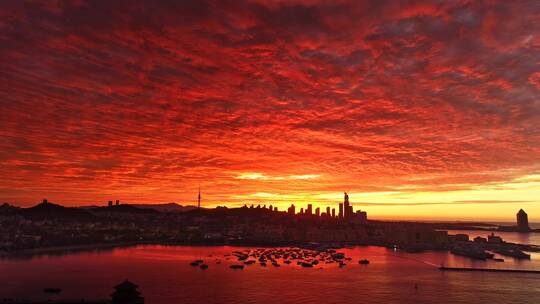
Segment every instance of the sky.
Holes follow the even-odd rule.
[[[271,204],[283,210],[291,204],[337,207],[346,190],[355,209],[367,210],[369,218],[397,219],[513,220],[520,207],[528,211],[530,220],[540,219],[540,1],[324,1],[306,0],[274,1],[29,1],[5,0],[0,5],[0,201],[29,207],[44,198],[68,206],[105,204],[109,199],[132,203],[166,203],[195,204],[200,185],[203,207]]]

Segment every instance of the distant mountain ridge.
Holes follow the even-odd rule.
[[[157,211],[164,212],[185,212],[193,210],[198,208],[196,206],[188,205],[182,205],[175,203],[165,203],[161,204],[135,204],[131,205],[134,206],[138,208],[147,209],[153,209]]]
[[[14,213],[27,217],[43,219],[52,218],[81,219],[88,219],[93,217],[93,215],[86,211],[78,208],[72,207],[66,207],[56,204],[49,202],[44,203],[40,203],[32,207],[26,208],[16,208],[16,211]]]
[[[196,206],[190,205],[181,205],[177,203],[171,203],[149,204],[133,204],[123,203],[118,206],[129,206],[140,209],[149,210],[153,210],[161,212],[168,212],[179,213],[191,211],[198,208]],[[103,206],[92,205],[88,206],[81,206],[76,208],[87,210],[96,210],[96,208],[100,208],[100,210],[104,208],[108,208],[108,206]],[[116,207],[115,203],[112,207]]]
[[[86,208],[85,210],[87,210],[91,212],[108,212],[138,214],[159,213],[159,211],[152,209],[148,209],[140,208],[130,204],[121,204],[119,205],[107,206],[103,206]]]
[[[14,206],[8,203],[2,203],[4,204],[0,205],[0,214],[4,214],[4,215],[16,213],[22,208]]]
[[[18,215],[30,218],[41,219],[55,218],[76,219],[80,220],[93,218],[98,213],[115,213],[138,214],[165,213],[179,213],[191,211],[198,208],[194,206],[183,206],[175,203],[155,204],[123,204],[108,206],[94,206],[68,207],[45,201],[31,207],[26,208],[14,206],[8,203],[4,203],[0,205],[0,214],[5,215]]]
[[[149,204],[123,204],[108,206],[99,206],[95,205],[74,207],[68,207],[50,202],[41,202],[34,206],[25,208],[12,205],[8,203],[4,203],[0,204],[0,214],[15,214],[33,217],[48,217],[46,216],[57,217],[67,216],[74,217],[85,217],[92,216],[91,212],[112,212],[135,213],[150,213],[154,212],[175,213],[189,212],[198,208],[196,206],[188,205],[182,205],[175,203]]]

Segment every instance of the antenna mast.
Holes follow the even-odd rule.
[[[199,185],[198,200],[198,209],[200,209],[201,196],[200,185]]]

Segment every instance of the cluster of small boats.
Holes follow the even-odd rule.
[[[252,249],[241,251],[235,251],[231,254],[224,254],[225,260],[235,259],[237,263],[228,266],[232,269],[244,269],[245,266],[257,264],[263,267],[270,265],[275,267],[279,267],[283,264],[290,264],[295,263],[300,266],[306,268],[311,268],[318,265],[327,264],[336,264],[340,267],[344,267],[348,261],[352,261],[352,258],[348,257],[343,253],[332,249],[320,249],[316,250],[299,248],[261,248],[257,249]],[[202,259],[191,261],[190,265],[205,270],[209,267]],[[362,259],[357,262],[361,265],[366,265],[370,263],[368,259]],[[220,264],[222,260],[216,259],[216,264]]]
[[[370,263],[370,261],[366,259],[361,259],[360,261],[359,259],[359,264],[366,265]]]
[[[231,265],[231,268],[237,269],[241,269],[239,266],[258,264],[263,267],[265,267],[270,264],[275,267],[281,267],[280,263],[287,264],[295,263],[300,266],[306,268],[310,268],[322,264],[329,264],[336,263],[340,267],[344,267],[347,261],[351,261],[353,258],[346,257],[344,253],[338,252],[334,249],[316,250],[296,248],[263,248],[259,249],[240,251],[235,251],[232,255],[242,264]],[[364,265],[369,264],[368,259],[363,259],[358,262]]]

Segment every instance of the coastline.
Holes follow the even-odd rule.
[[[326,242],[322,243],[306,242],[278,241],[230,240],[201,240],[179,241],[147,240],[115,242],[107,243],[98,243],[44,247],[28,248],[9,251],[0,251],[0,259],[21,259],[30,258],[43,255],[63,255],[81,252],[104,251],[111,251],[120,248],[139,246],[150,246],[154,245],[167,246],[221,246],[244,247],[296,247],[308,249],[338,249],[353,246],[375,246],[379,247],[394,248],[391,245],[379,242]],[[420,252],[428,250],[437,251],[450,251],[450,247],[432,248],[431,247],[419,248],[413,247],[400,247],[400,250],[406,251],[411,253]],[[524,244],[509,242],[504,242],[505,244],[518,246],[521,250],[531,252],[540,252],[540,245],[532,244]],[[476,231],[486,231],[482,229],[476,229]],[[459,229],[454,230],[459,232]]]
[[[31,258],[43,255],[58,255],[58,256],[75,253],[80,253],[96,251],[110,251],[121,248],[126,248],[140,246],[192,246],[196,247],[215,246],[248,247],[259,247],[263,248],[282,247],[294,247],[319,250],[330,249],[338,249],[355,246],[373,246],[385,248],[392,248],[383,244],[377,243],[300,243],[284,242],[276,243],[254,242],[170,242],[148,241],[133,241],[131,242],[103,243],[79,245],[71,245],[48,247],[42,247],[17,250],[6,252],[0,252],[0,259],[20,259]],[[516,244],[529,252],[540,252],[540,246],[532,245],[526,245]],[[401,250],[411,253],[416,253],[426,251],[451,251],[447,248],[445,249],[434,249],[434,248],[417,251],[404,248]]]
[[[0,252],[0,258],[12,258],[30,256],[56,253],[79,252],[77,251],[85,252],[99,250],[112,250],[118,248],[129,247],[141,245],[158,245],[158,242],[145,242],[136,241],[132,242],[104,243],[91,244],[79,245],[70,245],[47,247],[42,247],[23,249],[5,252]]]
[[[119,248],[125,248],[139,246],[202,246],[220,246],[243,247],[260,247],[264,248],[281,247],[293,247],[306,248],[313,247],[313,245],[302,243],[283,242],[279,243],[251,242],[171,242],[149,241],[135,241],[131,242],[105,243],[78,245],[71,245],[48,247],[42,247],[0,252],[0,259],[12,259],[30,257],[43,255],[56,254],[61,255],[70,253],[113,250]],[[319,246],[326,248],[332,248],[336,249],[351,246],[371,246],[386,247],[379,244],[367,244],[353,243],[341,244],[333,243],[331,244],[319,244]]]

